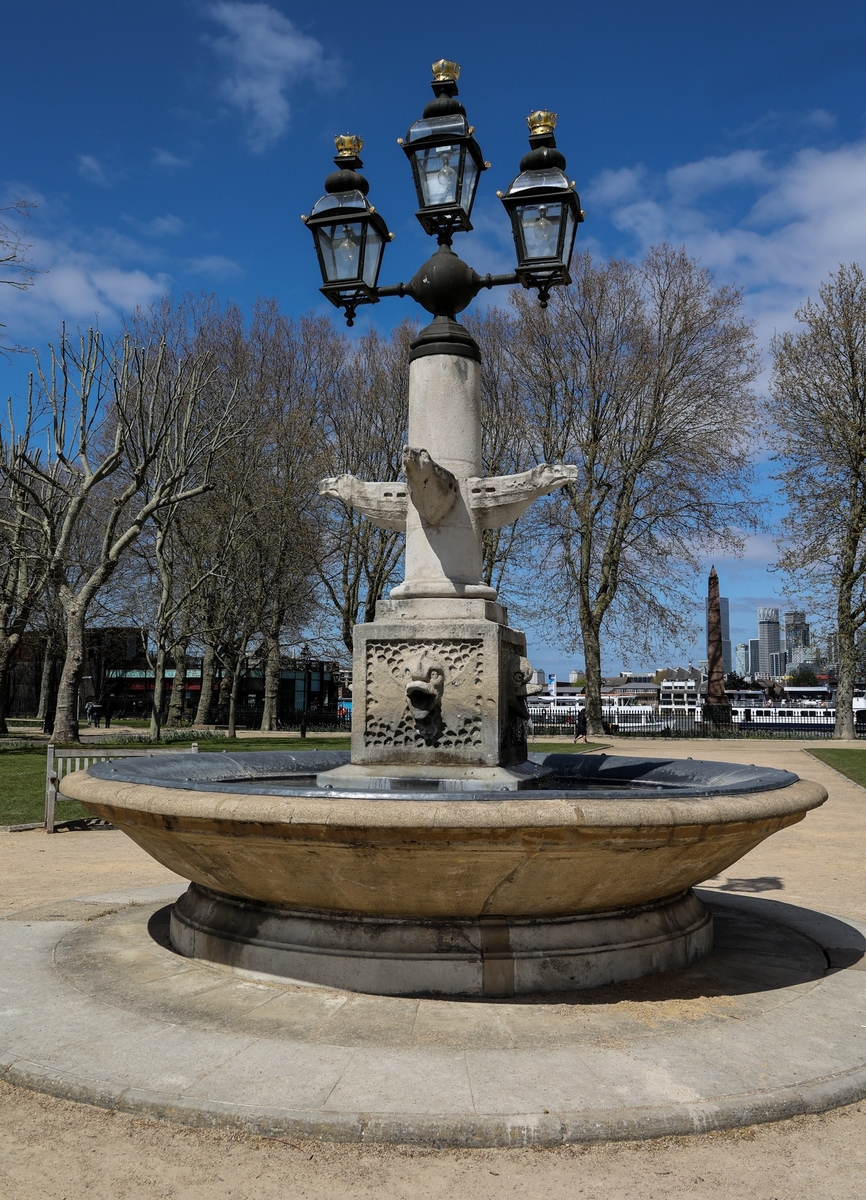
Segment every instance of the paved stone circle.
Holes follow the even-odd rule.
[[[660,976],[557,997],[467,1001],[370,996],[237,976],[178,956],[167,943],[168,907],[177,891],[163,888],[83,897],[26,911],[0,922],[0,1078],[65,1098],[195,1125],[229,1127],[264,1135],[460,1146],[546,1145],[673,1135],[752,1124],[851,1103],[866,1094],[866,925],[756,897],[702,894],[715,913],[716,945],[712,955],[691,967]]]

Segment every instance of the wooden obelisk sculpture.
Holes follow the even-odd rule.
[[[713,565],[710,572],[708,583],[707,616],[708,676],[706,701],[703,712],[703,719],[718,724],[729,724],[731,719],[731,709],[726,697],[722,641],[722,630],[718,575]]]

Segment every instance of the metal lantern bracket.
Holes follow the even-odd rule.
[[[477,346],[455,318],[482,289],[519,284],[538,291],[541,307],[546,308],[552,287],[570,283],[569,266],[578,224],[585,218],[574,185],[565,178],[565,160],[553,137],[557,114],[538,109],[528,117],[531,147],[507,193],[497,192],[510,216],[518,263],[515,273],[480,276],[450,249],[454,233],[472,230],[470,216],[481,171],[489,169],[457,96],[458,64],[444,58],[433,65],[433,100],[426,105],[422,117],[399,142],[410,161],[419,205],[416,216],[426,232],[439,240],[439,248],[407,283],[378,287],[378,277],[385,245],[394,236],[367,199],[369,184],[360,172],[362,139],[348,134],[335,138],[337,170],[325,179],[325,194],[304,219],[313,236],[323,280],[321,290],[331,303],[345,311],[348,326],[353,325],[357,308],[389,296],[411,296],[435,318],[413,344],[412,357],[445,351],[477,357]]]

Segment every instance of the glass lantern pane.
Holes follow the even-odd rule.
[[[362,222],[340,223],[319,227],[315,230],[318,240],[328,283],[353,280],[358,278],[363,231]]]
[[[370,206],[361,191],[353,190],[351,191],[329,194],[322,197],[316,203],[311,212],[312,216],[335,209],[354,209],[367,210]]]
[[[560,202],[520,206],[518,210],[524,248],[525,258],[532,261],[549,259],[558,260],[559,254],[559,237],[563,206]]]
[[[471,154],[466,154],[464,160],[464,167],[460,201],[461,206],[468,217],[471,213],[471,209],[474,201],[474,196],[479,174],[477,165]]]
[[[465,136],[467,132],[467,124],[464,116],[456,113],[438,117],[420,120],[412,125],[408,132],[406,141],[410,143],[419,139],[432,136],[450,139],[454,136]]]
[[[569,190],[569,181],[563,172],[555,167],[542,170],[535,170],[523,172],[515,178],[508,190],[509,195],[536,188],[549,188],[559,190]]]
[[[562,253],[565,266],[568,267],[570,264],[576,229],[576,222],[575,215],[571,207],[568,204],[565,208],[565,234]]]
[[[363,280],[368,287],[373,288],[376,283],[383,250],[383,240],[372,224],[368,226],[364,257]]]
[[[458,144],[420,149],[415,152],[415,158],[423,206],[451,205],[459,203],[457,190],[461,148]]]

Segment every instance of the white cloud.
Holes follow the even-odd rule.
[[[674,198],[684,201],[719,189],[749,183],[761,184],[769,181],[772,175],[765,164],[765,155],[760,151],[742,150],[723,157],[710,157],[669,170],[666,176],[667,184]]]
[[[104,328],[115,326],[137,305],[148,306],[164,294],[170,284],[169,275],[150,266],[154,255],[132,239],[108,228],[86,232],[69,226],[64,219],[63,209],[40,196],[35,219],[28,226],[29,257],[36,271],[32,287],[25,292],[0,288],[0,321],[6,325],[5,338],[12,344],[52,337],[63,321],[73,325],[97,322]]]
[[[744,289],[747,309],[756,320],[760,337],[765,347],[773,330],[793,327],[795,310],[841,262],[866,261],[866,144],[865,140],[830,149],[802,148],[782,161],[772,162],[766,153],[745,150],[723,157],[709,157],[653,176],[639,168],[604,172],[586,191],[586,208],[605,210],[609,219],[631,242],[630,249],[640,252],[660,240],[683,245],[722,281]]]
[[[91,155],[79,155],[78,162],[78,174],[87,181],[100,186],[110,187],[110,180],[106,169],[98,159]]]
[[[592,181],[591,192],[593,201],[607,207],[619,204],[638,196],[647,173],[644,167],[639,166],[631,168],[624,168],[604,170]]]
[[[160,148],[154,148],[151,159],[151,165],[155,168],[166,169],[170,169],[182,167],[189,165],[189,161]]]
[[[243,3],[236,0],[220,0],[207,8],[208,15],[226,31],[225,35],[211,40],[212,47],[228,67],[228,75],[219,88],[222,96],[241,111],[245,119],[249,146],[257,153],[263,152],[276,142],[289,126],[290,108],[286,93],[290,87],[308,79],[323,84],[334,76],[334,64],[326,58],[323,46],[317,40],[302,33],[280,12],[265,3]]]
[[[736,138],[779,131],[788,135],[807,132],[829,133],[837,126],[837,117],[824,108],[804,111],[787,111],[771,110],[763,114],[757,119],[738,128],[732,135]]]
[[[124,218],[136,229],[143,234],[154,237],[175,236],[184,231],[188,225],[182,219],[170,213],[144,222],[138,221],[128,215]]]
[[[224,279],[241,273],[241,267],[235,261],[220,255],[207,255],[187,260],[184,265],[188,272],[218,279]]]

